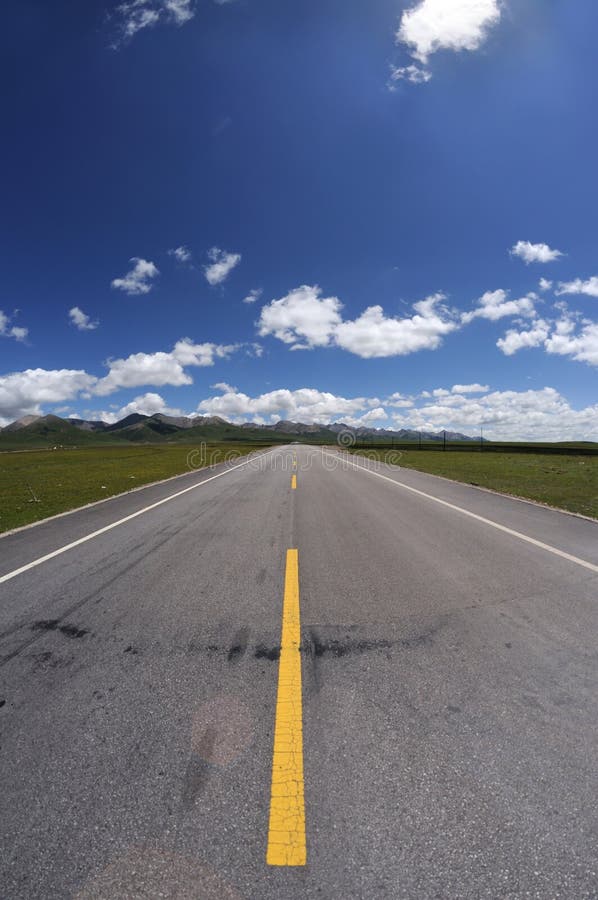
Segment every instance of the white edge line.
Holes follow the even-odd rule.
[[[443,506],[519,539],[523,541],[593,572],[598,574],[598,565],[582,559],[508,527],[479,515],[468,510],[398,481],[390,477],[374,471],[364,466],[358,465],[347,459],[346,462],[354,468],[385,480],[404,490],[433,501]]]
[[[247,459],[241,463],[229,468],[202,481],[168,496],[128,515],[45,555],[0,577],[0,585],[15,577],[44,563],[111,530],[136,518],[168,502],[200,487],[237,469],[244,467],[253,460]]]

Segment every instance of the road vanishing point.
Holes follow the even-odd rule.
[[[285,900],[293,898],[598,898],[598,523],[439,478],[323,448],[289,445],[197,471],[41,523],[0,538],[0,625],[1,897],[94,900],[148,898]]]

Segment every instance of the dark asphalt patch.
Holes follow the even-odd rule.
[[[235,662],[242,658],[246,652],[249,634],[248,629],[240,629],[234,636],[232,645],[229,649],[227,658],[229,662]]]
[[[396,642],[385,640],[353,640],[348,637],[344,640],[326,639],[321,639],[313,630],[302,644],[300,650],[307,655],[318,658],[328,655],[336,657],[341,657],[351,654],[360,654],[391,649]]]
[[[31,631],[59,631],[66,636],[70,638],[81,638],[90,632],[86,629],[81,629],[71,623],[66,623],[60,626],[60,620],[55,619],[49,620],[39,620],[31,625]]]
[[[273,647],[271,648],[263,646],[259,646],[255,649],[254,656],[257,659],[266,659],[270,661],[277,661],[280,657],[280,647]]]

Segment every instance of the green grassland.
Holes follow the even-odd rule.
[[[372,450],[355,450],[356,453],[382,460],[395,461],[399,466],[414,469],[543,503],[555,507],[587,516],[598,518],[598,456],[583,457],[566,455],[514,454],[487,451],[482,453],[474,451],[440,452],[409,450],[398,451]]]
[[[84,448],[0,453],[0,532],[31,523],[58,513],[129,490],[135,487],[246,454],[259,449],[255,444],[235,444],[143,446],[97,446]]]

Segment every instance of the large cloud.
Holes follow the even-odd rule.
[[[486,39],[490,29],[499,22],[501,15],[499,0],[421,0],[417,4],[403,12],[396,37],[398,42],[406,45],[414,58],[425,65],[432,54],[443,49],[457,51],[478,49]]]
[[[96,383],[96,378],[81,370],[49,370],[38,368],[0,376],[0,425],[5,425],[24,415],[31,414],[36,415],[41,413],[41,405],[59,403],[76,398],[81,392],[90,390]]]
[[[103,421],[109,424],[113,424],[135,413],[151,416],[157,413],[161,413],[172,416],[182,416],[186,414],[180,409],[169,407],[161,395],[153,392],[148,392],[143,395],[138,396],[119,409],[109,411],[85,410],[83,417],[93,421]],[[71,418],[79,418],[79,416],[71,416]]]
[[[261,420],[276,421],[280,419],[289,419],[307,423],[320,422],[328,422],[334,419],[354,416],[358,413],[370,410],[380,405],[380,399],[359,397],[348,399],[331,393],[309,388],[302,388],[297,390],[281,389],[272,391],[253,397],[235,390],[226,390],[221,395],[208,398],[200,402],[197,410],[203,414],[218,415],[232,421]]]
[[[533,320],[530,326],[521,329],[513,328],[508,330],[504,336],[497,341],[497,345],[502,352],[509,356],[522,349],[540,347],[550,354],[568,357],[576,361],[598,366],[598,323],[581,317],[579,313],[573,313],[565,308],[557,320],[549,320],[537,318]]]
[[[341,347],[363,358],[386,357],[408,354],[426,349],[435,349],[440,346],[443,336],[457,329],[458,325],[454,317],[442,302],[445,298],[443,294],[439,293],[413,304],[415,315],[403,318],[387,317],[380,306],[368,307],[355,321],[347,321],[338,326],[335,333],[336,344]]]
[[[41,414],[43,405],[60,403],[80,397],[107,396],[119,390],[149,385],[156,386],[179,386],[192,384],[193,380],[190,374],[186,371],[186,367],[210,367],[218,360],[228,358],[231,353],[238,349],[238,345],[221,345],[208,342],[197,344],[186,338],[178,341],[170,352],[136,353],[124,358],[107,361],[108,373],[101,379],[82,370],[60,370],[32,369],[0,376],[0,425],[4,425],[26,414]],[[157,394],[146,394],[145,397],[156,398]]]
[[[436,431],[447,429],[474,435],[482,428],[486,437],[498,440],[598,440],[598,404],[578,410],[573,409],[565,398],[554,388],[546,387],[540,390],[516,391],[494,391],[482,396],[471,397],[447,392],[438,397],[433,397],[408,412],[393,415],[395,426]]]
[[[385,357],[409,354],[424,349],[435,349],[440,345],[443,336],[460,327],[455,314],[444,305],[445,296],[441,292],[413,304],[414,314],[403,318],[386,316],[382,307],[378,305],[369,307],[354,320],[343,320],[341,314],[342,304],[337,297],[322,297],[320,287],[304,285],[263,307],[258,324],[260,336],[272,335],[295,349],[310,349],[316,347],[337,346],[363,358]]]
[[[580,278],[575,279],[569,282],[560,282],[555,292],[557,295],[570,294],[586,295],[593,297],[598,297],[598,276],[592,276],[588,279],[584,280]]]
[[[585,320],[579,325],[571,318],[565,316],[557,322],[551,335],[545,342],[545,348],[548,353],[564,356],[568,356],[577,361],[589,363],[591,365],[598,366],[598,323]]]
[[[537,295],[532,292],[525,296],[515,300],[509,299],[508,292],[502,289],[486,292],[479,298],[477,307],[473,310],[462,314],[462,320],[466,325],[476,318],[481,318],[495,321],[508,316],[533,316],[535,311],[535,304],[538,299]]]
[[[213,365],[216,359],[225,358],[236,349],[236,345],[218,345],[211,343],[194,344],[189,338],[178,341],[171,352],[139,353],[133,354],[125,359],[108,360],[109,372],[105,377],[98,381],[93,390],[95,395],[108,395],[121,388],[128,388],[149,385],[161,386],[165,385],[178,386],[191,384],[193,380],[183,367],[192,366],[204,367]]]
[[[342,304],[336,297],[321,297],[322,291],[317,285],[313,286],[304,285],[293,290],[281,299],[275,300],[262,308],[259,323],[259,332],[261,336],[272,335],[296,348],[324,347],[330,344],[336,327],[340,324]]]

